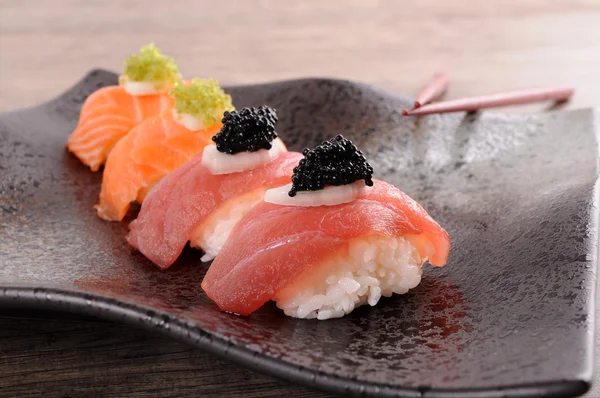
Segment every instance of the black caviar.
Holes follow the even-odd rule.
[[[223,127],[212,139],[216,144],[217,151],[231,155],[242,152],[253,152],[263,149],[271,149],[273,140],[278,136],[274,129],[278,119],[275,110],[265,105],[256,108],[243,108],[239,111],[225,112],[222,121]]]
[[[333,185],[337,186],[349,184],[364,179],[366,185],[373,186],[372,175],[373,169],[364,156],[351,141],[338,134],[336,137],[324,142],[312,150],[307,148],[303,152],[305,158],[301,159],[292,176],[292,188],[288,195],[294,197],[298,191],[314,191],[323,189],[327,185]]]

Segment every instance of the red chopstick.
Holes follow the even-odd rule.
[[[447,90],[449,83],[449,76],[445,73],[438,73],[424,86],[418,95],[414,103],[414,109],[418,108],[429,103],[443,94]]]
[[[573,95],[574,91],[573,87],[569,86],[558,86],[549,88],[535,88],[523,89],[487,95],[463,98],[439,102],[423,106],[417,109],[404,110],[402,114],[406,116],[454,112],[473,111],[481,109],[506,106],[538,102],[552,100],[558,102],[566,101]]]

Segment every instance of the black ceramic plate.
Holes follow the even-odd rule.
[[[199,253],[189,250],[168,272],[161,272],[124,242],[127,223],[107,223],[97,218],[92,207],[98,197],[101,173],[92,173],[64,150],[65,140],[75,126],[82,101],[95,89],[118,82],[115,74],[95,70],[69,91],[46,104],[0,115],[0,305],[7,307],[34,307],[98,316],[158,330],[206,350],[271,375],[334,392],[405,397],[490,397],[575,396],[586,391],[592,378],[595,273],[597,257],[597,148],[593,111],[585,110],[530,116],[508,116],[489,114],[432,116],[420,119],[400,117],[400,111],[410,100],[361,84],[338,80],[312,79],[228,88],[237,107],[267,103],[277,109],[280,119],[278,130],[291,149],[299,150],[340,132],[354,140],[374,166],[377,178],[389,181],[413,196],[448,230],[454,242],[449,262],[444,269],[427,268],[422,284],[408,294],[384,300],[375,308],[361,308],[342,319],[324,321],[287,319],[271,304],[246,319],[219,312],[199,287],[206,268],[198,261]]]

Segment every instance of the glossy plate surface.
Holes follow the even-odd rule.
[[[533,396],[573,396],[583,393],[592,379],[594,306],[598,222],[596,181],[598,174],[595,111],[583,110],[528,116],[509,116],[491,113],[402,118],[400,112],[411,100],[363,84],[337,80],[309,79],[227,88],[237,107],[267,104],[278,109],[278,131],[291,150],[300,150],[339,133],[353,139],[375,168],[375,177],[394,184],[418,200],[451,235],[454,244],[447,268],[426,267],[422,284],[407,295],[382,300],[377,307],[359,308],[343,319],[325,321],[289,319],[270,304],[248,319],[220,313],[199,287],[207,265],[199,263],[200,252],[187,250],[177,264],[163,273],[124,242],[127,223],[108,223],[97,218],[93,209],[100,191],[101,173],[92,173],[65,150],[65,141],[76,124],[81,103],[97,88],[118,82],[115,74],[97,69],[61,96],[43,105],[0,114],[0,306],[45,308],[103,317],[159,331],[268,374],[335,392],[404,397]]]

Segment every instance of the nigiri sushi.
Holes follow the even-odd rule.
[[[173,111],[147,119],[136,126],[114,146],[108,157],[104,170],[99,204],[95,206],[101,219],[113,221],[121,221],[129,209],[131,201],[142,203],[147,193],[160,179],[186,162],[203,150],[205,146],[212,143],[211,139],[222,127],[221,119],[225,112],[234,110],[230,96],[225,93],[214,79],[192,79],[192,82],[178,83],[170,94],[175,101]]]
[[[372,179],[373,168],[368,164],[363,154],[346,138],[338,136],[310,150],[304,150],[304,157],[294,171],[291,184],[266,191],[263,202],[258,204],[239,221],[207,272],[201,286],[206,293],[222,310],[241,315],[249,315],[271,299],[287,315],[292,317],[325,319],[342,317],[361,305],[375,305],[381,297],[404,293],[420,284],[423,263],[428,260],[431,265],[440,267],[446,264],[450,248],[448,233],[434,221],[419,204],[397,188],[385,182]]]
[[[139,123],[147,118],[157,115],[173,107],[173,100],[168,94],[168,90],[181,79],[176,62],[171,58],[162,54],[154,44],[149,44],[141,48],[140,54],[128,57],[125,61],[125,72],[119,78],[120,85],[101,88],[90,95],[83,104],[77,126],[68,139],[67,147],[76,157],[93,171],[97,171],[105,161],[108,154],[117,142]]]
[[[215,144],[206,146],[202,152],[161,180],[146,196],[136,220],[131,223],[128,242],[159,267],[165,269],[172,265],[189,240],[192,247],[201,248],[205,253],[201,261],[209,261],[218,253],[236,222],[255,205],[261,202],[267,189],[290,183],[294,167],[302,156],[298,153],[289,152],[275,131],[276,115],[274,110],[266,106],[256,108],[244,108],[239,111],[226,112],[222,120],[223,128],[212,139]]]

